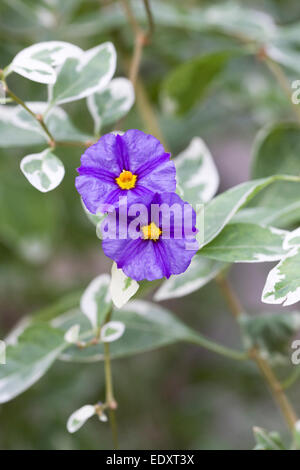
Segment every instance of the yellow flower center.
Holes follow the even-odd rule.
[[[162,233],[161,229],[153,222],[152,222],[148,225],[142,226],[141,229],[143,234],[143,238],[146,240],[150,240],[157,241]]]
[[[121,189],[126,190],[134,188],[137,179],[137,175],[131,173],[131,171],[123,170],[117,178],[115,179],[117,184],[118,184]]]

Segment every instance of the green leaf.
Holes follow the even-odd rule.
[[[258,134],[255,142],[252,169],[252,177],[258,178],[281,174],[292,175],[300,175],[300,161],[299,157],[300,147],[300,131],[299,126],[295,123],[280,123],[264,129]],[[298,186],[288,182],[278,182],[265,190],[251,202],[251,206],[256,206],[270,209],[273,219],[271,223],[280,223],[280,228],[300,221],[299,191]],[[274,221],[274,214],[276,218]]]
[[[75,141],[84,142],[93,140],[93,136],[82,132],[76,128],[65,111],[61,107],[55,106],[49,111],[45,117],[45,122],[56,141]],[[47,104],[43,103],[40,113],[42,114],[45,112]]]
[[[255,347],[259,348],[261,354],[273,362],[280,361],[283,359],[289,358],[292,338],[299,329],[300,327],[300,312],[285,312],[283,313],[264,313],[249,316],[244,314],[241,316],[240,323],[241,326],[246,350]]]
[[[0,147],[14,147],[19,146],[43,144],[47,142],[48,138],[37,121],[24,109],[20,106],[7,106],[2,105],[0,108]],[[53,136],[58,141],[87,141],[92,139],[92,136],[83,133],[74,127],[66,112],[61,107],[53,107],[45,117],[45,122]],[[42,114],[46,111],[47,103],[39,102],[30,102],[26,103],[33,112]]]
[[[54,68],[60,65],[69,57],[76,57],[83,52],[80,48],[70,43],[59,41],[44,41],[46,42],[37,43],[23,50],[17,54],[8,68],[6,75],[12,71],[13,71],[31,80],[42,83],[51,84],[55,83],[56,79],[56,73]]]
[[[80,429],[85,423],[91,417],[96,414],[96,409],[94,405],[90,405],[88,404],[73,412],[71,416],[69,418],[67,424],[67,428],[68,432],[73,433]]]
[[[254,450],[285,450],[285,446],[282,442],[280,435],[276,432],[267,432],[267,431],[263,429],[258,427],[254,427],[253,429],[254,437],[256,442],[256,446]]]
[[[212,342],[185,325],[170,312],[158,305],[149,302],[138,300],[129,302],[122,310],[114,310],[112,314],[113,321],[119,321],[125,325],[125,331],[122,337],[110,345],[110,353],[113,358],[124,357],[151,350],[180,341],[186,341],[206,348],[212,351],[217,352],[236,359],[244,358],[244,354]],[[93,337],[88,320],[79,310],[74,310],[54,319],[53,324],[57,327],[67,330],[74,324],[80,324],[81,330],[81,339],[88,340]],[[103,345],[99,344],[86,348],[80,349],[74,346],[72,346],[66,350],[61,357],[62,360],[76,362],[92,362],[103,360]]]
[[[113,342],[117,340],[123,335],[125,330],[125,324],[119,321],[110,321],[106,323],[105,323],[101,329],[101,341],[105,343],[106,342]]]
[[[226,268],[227,264],[209,259],[198,254],[193,257],[190,265],[186,271],[179,275],[174,275],[164,282],[155,294],[153,300],[160,301],[172,298],[182,297],[198,290],[217,276],[222,270]]]
[[[182,192],[181,197],[196,208],[196,205],[204,202],[208,202],[215,194],[219,185],[219,177],[218,172],[211,155],[203,140],[199,137],[194,137],[187,148],[177,156],[175,160],[177,180]]]
[[[104,321],[112,306],[111,296],[109,292],[110,276],[106,274],[102,274],[91,281],[91,282],[84,292],[81,299],[80,304],[82,312],[84,313],[89,320],[93,328],[95,329],[101,325]]]
[[[299,173],[300,165],[299,161],[300,141],[300,131],[299,126],[295,123],[278,123],[261,130],[257,136],[254,149],[252,168],[252,177],[259,178],[277,174],[287,174],[294,175]]]
[[[204,237],[203,246],[207,244],[215,238],[230,221],[237,212],[245,205],[257,194],[263,189],[275,182],[280,181],[295,181],[294,186],[299,189],[299,182],[297,177],[291,177],[283,175],[278,175],[267,178],[249,181],[236,186],[219,195],[207,204],[204,209]]]
[[[293,231],[289,232],[286,234],[283,246],[285,250],[288,250],[295,247],[300,247],[300,227],[299,227]]]
[[[30,183],[37,189],[42,192],[47,192],[52,190],[60,184],[65,174],[65,170],[62,163],[53,153],[51,149],[47,149],[40,153],[28,155],[22,159],[20,166],[23,173]]]
[[[300,220],[300,199],[299,201],[295,201],[281,207],[247,207],[241,210],[236,214],[232,220],[232,222],[237,223],[254,223],[263,224],[267,226],[286,227],[294,220]],[[256,198],[255,196],[253,204],[255,204]]]
[[[143,352],[152,350],[184,339],[191,334],[190,329],[183,324],[167,310],[159,306],[152,303],[140,300],[135,300],[128,303],[120,310],[114,310],[112,314],[113,321],[119,321],[125,324],[125,331],[122,337],[117,341],[110,344],[110,353],[113,358],[128,356]],[[98,361],[103,359],[103,345],[99,344],[81,350],[72,346],[65,351],[62,357],[63,360],[79,362],[91,362]],[[55,319],[54,323],[56,327],[66,330],[75,323],[80,324],[82,338],[89,339],[91,330],[90,325],[85,316],[79,310],[75,310]]]
[[[45,324],[40,324],[36,323],[27,328],[20,336],[16,345],[8,345],[6,352],[6,364],[0,367],[0,403],[4,403],[12,399],[30,387],[42,377],[60,354],[66,345],[64,338],[64,333]]]
[[[106,214],[99,212],[95,214],[91,213],[86,207],[82,199],[81,198],[81,203],[84,211],[88,219],[91,223],[97,227],[101,225],[102,222],[107,215],[108,214]],[[100,235],[100,233],[98,234]],[[100,238],[102,237],[98,237]]]
[[[27,59],[23,59],[19,58],[18,60],[13,61],[9,68],[9,72],[13,71],[14,72],[27,78],[33,81],[46,84],[51,84],[55,83],[56,75],[54,69],[48,65],[42,62],[37,60]]]
[[[281,304],[284,306],[288,306],[294,304],[300,300],[300,247],[296,247],[290,251],[287,256],[276,265],[269,273],[262,294],[262,301],[266,303],[275,304]]]
[[[50,105],[65,103],[84,98],[104,88],[110,81],[115,71],[116,65],[116,53],[112,43],[108,42],[80,54],[76,57],[67,59],[58,70],[56,83],[50,86],[49,91],[49,97]]]
[[[232,53],[226,52],[216,52],[203,56],[194,58],[184,64],[180,65],[167,76],[163,83],[162,88],[163,103],[165,108],[173,113],[182,114],[190,110],[204,95],[207,91],[209,87],[216,78],[223,70]]]
[[[230,222],[214,240],[205,246],[200,252],[203,255],[217,260],[229,262],[268,262],[280,260],[286,253],[283,247],[283,240],[288,232],[271,227],[265,227],[260,225],[244,223],[236,224]]]
[[[134,280],[126,276],[122,270],[117,268],[117,264],[114,262],[112,266],[111,275],[111,279],[109,289],[112,300],[114,304],[117,308],[122,308],[137,291],[139,288],[139,284]]]
[[[135,97],[134,93],[134,89],[130,81],[125,78],[116,78],[109,83],[104,89],[89,96],[87,100],[88,108],[94,120],[94,128],[95,134],[99,133],[101,128],[114,123],[126,115],[133,105]]]
[[[40,127],[36,120],[26,111],[20,106],[0,105],[0,147],[12,147],[28,145],[42,144],[47,142],[46,135],[39,129]]]

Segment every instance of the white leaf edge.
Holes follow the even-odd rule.
[[[44,84],[54,84],[56,80],[56,72],[52,67],[45,63],[41,61],[30,59],[23,59],[21,58],[16,61],[13,61],[10,65],[8,69],[10,73],[12,71],[24,77],[36,82]]]
[[[193,265],[197,263],[197,255],[195,255],[191,262],[191,263],[187,270],[183,274],[179,275],[173,275],[163,283],[153,296],[154,300],[158,302],[161,301],[174,298],[178,298],[186,296],[198,290],[215,278],[224,268],[226,265],[226,263],[216,261],[216,265],[215,269],[212,269],[208,275],[204,277],[197,277],[182,285],[178,287],[174,290],[171,290],[173,285],[174,280],[180,276],[184,276],[188,271],[193,269],[195,267]]]
[[[83,314],[87,316],[90,322],[94,329],[98,326],[97,323],[98,309],[97,304],[94,299],[94,297],[98,290],[103,286],[107,286],[107,292],[105,300],[106,302],[110,302],[111,298],[109,290],[110,276],[107,274],[101,274],[92,280],[85,290],[81,298],[80,303],[80,307]]]
[[[123,334],[125,330],[125,324],[119,321],[108,321],[101,329],[101,341],[109,343],[118,340]],[[109,335],[105,335],[108,329],[112,329],[116,331],[115,332]]]
[[[300,246],[300,227],[299,227],[293,231],[287,233],[287,234],[283,243],[283,248],[286,250],[288,250],[294,247],[296,247]],[[298,242],[292,241],[296,239],[299,238],[299,240]]]
[[[33,186],[41,192],[45,193],[53,190],[60,184],[64,177],[65,173],[65,169],[63,164],[57,156],[52,153],[52,149],[49,148],[39,153],[27,155],[22,159],[20,164],[20,168],[22,172],[31,185]],[[42,170],[50,180],[50,184],[49,188],[44,188],[40,183],[40,176],[39,178],[40,170],[30,174],[25,170],[25,165],[34,160],[40,160],[42,163]],[[43,160],[51,153],[56,160],[58,167],[58,172],[52,172],[51,168],[47,167]]]
[[[80,329],[80,325],[79,324],[75,324],[68,329],[64,336],[65,341],[68,343],[73,344],[77,343],[77,342],[79,338]]]
[[[123,77],[119,77],[114,79],[105,87],[101,90],[91,95],[87,98],[87,106],[90,113],[94,121],[94,130],[95,134],[99,133],[101,129],[102,124],[102,120],[99,114],[97,105],[96,100],[97,95],[101,95],[103,93],[107,90],[111,91],[112,99],[126,98],[126,102],[122,104],[122,112],[126,113],[130,110],[134,103],[135,99],[135,95],[134,88],[130,80]]]
[[[14,58],[7,70],[7,74],[13,71],[33,81],[50,85],[55,83],[56,79],[56,72],[54,68],[61,65],[68,57],[76,57],[83,52],[82,49],[75,45],[64,41],[46,41],[34,44],[20,51]],[[52,49],[56,49],[60,46],[60,51],[49,52],[49,56],[52,62],[51,64],[39,59],[33,59],[32,56],[41,51],[48,51]],[[48,76],[39,74],[38,70],[45,72]],[[32,69],[32,72],[27,71],[28,67]]]
[[[275,298],[275,290],[276,284],[283,280],[284,276],[280,272],[280,268],[287,258],[293,257],[299,253],[300,247],[295,247],[289,251],[289,252],[269,273],[267,277],[266,283],[263,290],[261,299],[263,303],[272,304],[281,304],[284,306],[289,306],[294,304],[300,301],[300,285],[296,290],[288,292],[287,294],[279,298]]]
[[[85,423],[91,417],[96,414],[95,406],[88,404],[87,404],[73,412],[68,419],[67,424],[67,429],[69,433],[74,433],[80,429]]]
[[[115,48],[112,42],[106,42],[102,44],[86,51],[82,51],[81,55],[77,56],[78,59],[77,70],[79,73],[89,61],[97,54],[103,49],[107,47],[110,50],[111,56],[109,67],[107,72],[100,80],[98,84],[92,87],[86,89],[77,95],[74,95],[61,100],[53,101],[53,84],[50,84],[48,88],[48,100],[51,107],[57,105],[74,101],[86,98],[90,95],[100,90],[106,86],[110,81],[115,72],[117,60],[117,56]],[[57,70],[57,76],[59,73],[64,64],[60,65]]]
[[[185,161],[198,159],[200,154],[202,157],[202,164],[197,173],[193,175],[189,182],[185,184],[187,188],[192,188],[202,184],[205,186],[202,195],[202,199],[199,203],[207,202],[211,200],[218,190],[220,179],[218,171],[212,156],[208,148],[202,138],[198,137],[194,137],[187,148],[183,151],[174,159],[176,170],[180,172],[180,165],[181,165],[187,162]],[[182,188],[184,193],[184,189]]]
[[[138,291],[139,287],[138,282],[132,279],[131,280],[130,286],[126,288],[126,284],[129,278],[125,274],[122,269],[118,269],[115,261],[112,266],[111,273],[111,279],[109,287],[110,294],[113,302],[116,307],[120,309],[125,305],[134,294]]]

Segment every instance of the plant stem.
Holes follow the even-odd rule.
[[[142,118],[149,133],[155,136],[162,144],[168,153],[168,145],[160,129],[157,118],[156,114],[149,100],[144,86],[141,80],[137,77],[136,86],[136,90],[137,106],[140,114]]]
[[[149,0],[144,0],[144,4],[146,12],[148,24],[148,31],[147,35],[149,39],[152,35],[154,31],[155,26],[154,21],[151,10]]]
[[[148,0],[144,0],[145,9],[147,14],[148,24],[148,28],[147,32],[143,31],[136,20],[128,0],[122,0],[122,4],[131,27],[135,36],[135,45],[133,57],[130,63],[125,56],[124,63],[128,75],[134,86],[135,90],[137,107],[146,127],[147,131],[158,138],[168,152],[168,147],[158,124],[156,115],[150,103],[144,86],[139,76],[139,72],[142,56],[144,46],[148,44],[154,30],[154,23],[149,2]],[[120,126],[120,121],[117,125]]]
[[[243,311],[242,305],[240,304],[239,300],[235,294],[235,293],[231,288],[228,281],[224,276],[220,274],[216,277],[216,281],[223,295],[227,302],[231,312],[232,312],[233,316],[237,319]]]
[[[284,72],[281,66],[266,55],[263,58],[268,68],[276,79],[283,91],[287,97],[291,105],[296,118],[300,124],[300,109],[297,105],[292,102],[291,95],[291,87],[289,81]]]
[[[248,354],[242,351],[235,350],[227,347],[215,342],[208,339],[200,335],[195,335],[192,337],[186,337],[186,341],[190,343],[195,344],[209,350],[226,357],[237,360],[248,360]]]
[[[263,376],[268,384],[275,401],[280,409],[285,420],[292,433],[294,432],[296,421],[297,423],[297,417],[295,412],[284,391],[282,386],[271,368],[266,360],[261,357],[259,351],[255,348],[249,351],[249,357],[254,360]]]
[[[34,113],[26,104],[23,100],[16,95],[8,88],[6,83],[4,81],[5,87],[5,91],[10,97],[12,101],[14,101],[25,109],[39,124],[49,138],[49,143],[48,141],[49,146],[53,148],[56,146],[85,147],[89,146],[94,142],[60,141],[55,141],[54,137],[49,130],[45,123],[42,115]]]
[[[295,428],[295,424],[297,420],[296,414],[292,406],[284,392],[283,388],[273,371],[266,360],[262,358],[257,348],[253,348],[248,351],[248,357],[255,362],[261,373],[267,383],[275,401],[280,409],[288,427],[293,434]],[[224,296],[233,315],[237,320],[243,312],[243,309],[239,301],[228,280],[224,276],[218,275],[216,280]]]
[[[5,90],[8,95],[17,103],[21,106],[37,121],[48,137],[49,139],[49,146],[51,147],[55,147],[55,140],[45,123],[42,116],[38,114],[35,114],[26,104],[23,100],[16,95],[7,87],[6,82],[5,85]]]
[[[118,450],[118,442],[117,425],[116,421],[115,412],[117,406],[116,402],[114,398],[112,377],[111,368],[110,354],[109,347],[109,343],[104,343],[104,359],[105,375],[106,397],[106,404],[108,408],[109,412],[109,420],[111,428],[112,434],[113,439],[114,449]]]
[[[149,44],[151,36],[154,30],[154,23],[150,7],[149,0],[143,0],[146,12],[148,23],[148,30],[146,31],[143,30],[138,23],[133,12],[129,0],[122,0],[122,4],[129,23],[134,33],[135,38],[135,42],[134,51],[130,67],[129,77],[135,89],[138,75],[140,67],[142,57],[143,49],[145,45]]]

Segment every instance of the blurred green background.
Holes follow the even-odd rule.
[[[259,375],[252,364],[234,363],[192,346],[178,344],[173,346],[134,357],[113,361],[113,372],[117,399],[119,403],[118,418],[121,449],[244,449],[253,447],[252,424],[285,432],[285,428]],[[53,192],[42,194],[29,185],[19,169],[20,160],[24,155],[38,151],[37,147],[0,149],[0,310],[0,339],[4,337],[21,318],[54,302],[63,295],[82,289],[97,275],[110,269],[110,262],[101,251],[101,244],[83,211],[73,183],[80,158],[80,149],[59,148],[56,153],[66,166],[66,175],[61,185]],[[173,117],[163,112],[160,97],[160,90],[163,79],[175,66],[195,55],[217,50],[227,42],[229,47],[236,45],[234,40],[218,34],[194,32],[186,29],[156,25],[152,43],[145,49],[140,74],[149,98],[157,114],[163,133],[174,156],[183,150],[194,136],[201,136],[211,150],[221,175],[221,191],[249,178],[251,150],[255,133],[265,124],[290,115],[288,103],[272,77],[260,62],[249,56],[233,59],[216,82],[213,91],[183,117]],[[59,362],[36,385],[19,397],[0,407],[0,449],[106,449],[112,447],[109,427],[92,419],[75,436],[66,432],[66,420],[71,413],[85,403],[94,403],[103,393],[103,364],[75,365]],[[7,65],[18,51],[36,42],[55,39],[68,41],[87,49],[108,40],[114,42],[118,55],[117,77],[127,75],[124,66],[133,49],[133,37],[120,2],[85,0],[39,0],[35,1],[1,0],[0,5],[0,67]],[[195,294],[165,304],[186,322],[208,335],[226,343],[238,344],[239,334],[216,286],[213,282]],[[231,277],[246,308],[251,312],[261,311],[260,294],[270,265],[242,265],[232,269]],[[253,0],[237,2],[269,13],[278,24],[300,21],[300,5],[298,0]],[[9,79],[10,88],[23,99],[29,101],[46,100],[46,87],[13,74]],[[83,131],[92,132],[93,125],[85,99],[65,106],[73,121]],[[123,123],[124,128],[147,129],[135,105]],[[185,0],[185,8],[223,3]],[[119,15],[108,15],[111,4],[117,9]],[[293,392],[297,398],[297,386]]]

